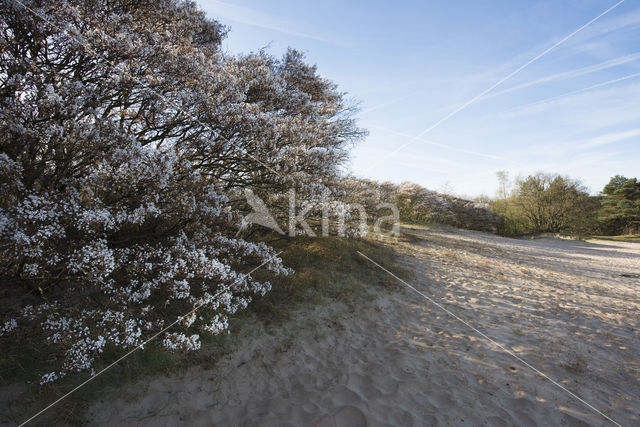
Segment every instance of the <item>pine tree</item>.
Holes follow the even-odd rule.
[[[630,179],[620,175],[611,178],[609,183],[603,189],[601,202],[602,208],[599,217],[606,232],[613,234],[617,234],[636,233],[640,231],[640,183],[636,177]]]

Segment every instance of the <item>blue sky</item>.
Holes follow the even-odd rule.
[[[305,52],[309,62],[317,64],[320,73],[336,82],[342,90],[361,102],[360,125],[370,131],[369,137],[354,149],[350,169],[357,176],[397,182],[413,181],[435,190],[447,189],[461,195],[496,194],[496,170],[507,170],[512,177],[541,171],[565,174],[580,179],[596,194],[615,173],[640,178],[640,2],[627,0],[466,107],[444,121],[440,121],[617,3],[618,0],[490,1],[483,0],[417,1],[279,1],[199,0],[202,7],[212,17],[232,28],[224,47],[234,53],[255,51],[269,44],[269,52],[279,56],[289,45]]]

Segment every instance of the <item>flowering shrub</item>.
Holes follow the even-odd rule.
[[[394,194],[397,201],[401,216],[409,221],[416,222],[451,223],[455,223],[456,216],[452,209],[451,203],[446,197],[441,195],[434,191],[424,188],[417,184],[408,182],[404,182],[398,186]]]
[[[501,216],[491,211],[491,207],[487,204],[463,199],[429,190],[417,184],[408,182],[397,184],[352,178],[347,178],[341,183],[348,196],[347,200],[352,203],[358,203],[366,207],[368,212],[375,212],[374,206],[384,202],[395,204],[399,208],[400,220],[417,223],[437,223],[450,225],[462,228],[492,232],[496,232],[501,221]]]
[[[496,233],[503,220],[500,214],[494,212],[489,204],[481,202],[467,200],[449,196],[448,199],[452,206],[452,210],[455,215],[455,221],[452,225],[462,228]]]
[[[132,146],[127,150],[120,150],[116,158],[103,156],[95,170],[88,170],[86,176],[68,181],[66,191],[25,191],[16,202],[2,207],[3,256],[12,274],[24,286],[38,286],[48,298],[60,302],[54,306],[49,304],[25,308],[17,320],[39,320],[51,343],[68,346],[62,371],[46,378],[58,378],[64,372],[90,369],[95,355],[100,353],[105,345],[130,348],[140,344],[145,332],[160,328],[165,318],[157,306],[174,306],[183,311],[202,305],[200,323],[194,319],[183,326],[218,334],[226,324],[226,316],[247,306],[253,295],[263,295],[270,287],[269,282],[257,282],[233,269],[233,265],[266,262],[265,267],[280,275],[290,273],[267,245],[225,237],[224,232],[233,227],[234,214],[225,209],[226,197],[220,194],[187,164],[180,164],[176,155]],[[162,342],[169,349],[198,349],[197,334],[188,339],[174,334]],[[130,194],[122,193],[127,182]],[[3,331],[17,324],[14,319]],[[25,178],[18,176],[11,179],[21,182]]]
[[[257,295],[263,295],[271,289],[269,281],[259,281],[240,270],[259,265],[275,274],[291,274],[268,245],[234,237],[247,207],[232,197],[243,187],[280,201],[291,187],[308,201],[334,190],[338,165],[345,159],[350,142],[364,135],[356,126],[340,92],[292,49],[279,61],[263,53],[235,57],[223,55],[219,47],[227,29],[204,15],[193,3],[179,0],[137,1],[76,0],[24,1],[31,10],[46,17],[46,22],[14,1],[0,4],[0,270],[10,295],[28,294],[29,305],[4,303],[0,335],[38,327],[46,333],[46,341],[65,353],[60,365],[40,380],[47,383],[71,372],[91,371],[96,357],[106,348],[127,349],[142,345],[144,339],[170,322],[167,313],[191,314],[180,319],[183,332],[171,332],[164,335],[161,345],[170,350],[198,350],[200,333],[218,334],[228,328],[228,316],[245,307]]]

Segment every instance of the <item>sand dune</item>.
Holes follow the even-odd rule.
[[[109,393],[89,411],[88,423],[106,425],[314,425],[325,426],[404,425],[611,425],[606,419],[405,286],[395,291],[372,289],[368,301],[351,305],[339,304],[298,312],[294,321],[243,339],[239,349],[212,370],[193,369],[184,374],[138,383]],[[488,336],[503,345],[622,425],[640,425],[640,279],[620,276],[640,273],[640,244],[604,242],[594,243],[554,239],[514,240],[473,232],[406,229],[410,240],[400,244],[401,262],[414,273],[407,281]]]

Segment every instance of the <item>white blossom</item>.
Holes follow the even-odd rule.
[[[198,334],[194,334],[189,337],[181,333],[167,333],[165,337],[162,342],[164,347],[170,350],[179,350],[192,351],[200,349],[201,345]]]
[[[17,328],[17,321],[14,319],[8,319],[0,328],[0,336],[1,336]]]
[[[221,41],[227,29],[201,12],[193,1],[142,2],[133,9],[127,2],[95,1],[89,9],[81,0],[51,0],[45,10],[28,0],[24,4],[43,12],[53,25],[44,25],[27,13],[15,13],[13,2],[1,4],[4,43],[15,48],[0,49],[0,98],[0,262],[17,294],[27,293],[38,301],[7,313],[0,336],[31,326],[43,329],[46,342],[64,355],[53,371],[41,376],[44,384],[73,372],[92,371],[95,360],[107,347],[119,351],[136,348],[170,321],[162,313],[188,313],[198,306],[198,317],[188,315],[180,325],[214,335],[228,328],[228,317],[271,289],[271,283],[245,273],[258,265],[274,275],[292,274],[269,245],[236,237],[238,223],[248,209],[233,196],[246,187],[265,199],[279,220],[287,213],[279,208],[290,188],[295,188],[300,208],[310,206],[316,213],[327,207],[349,219],[346,205],[325,199],[338,186],[338,167],[346,160],[350,145],[365,134],[353,121],[354,108],[334,84],[318,75],[298,51],[288,50],[280,60],[263,52],[234,56],[223,53]],[[168,349],[198,350],[200,336],[176,333],[166,336],[161,343]]]

